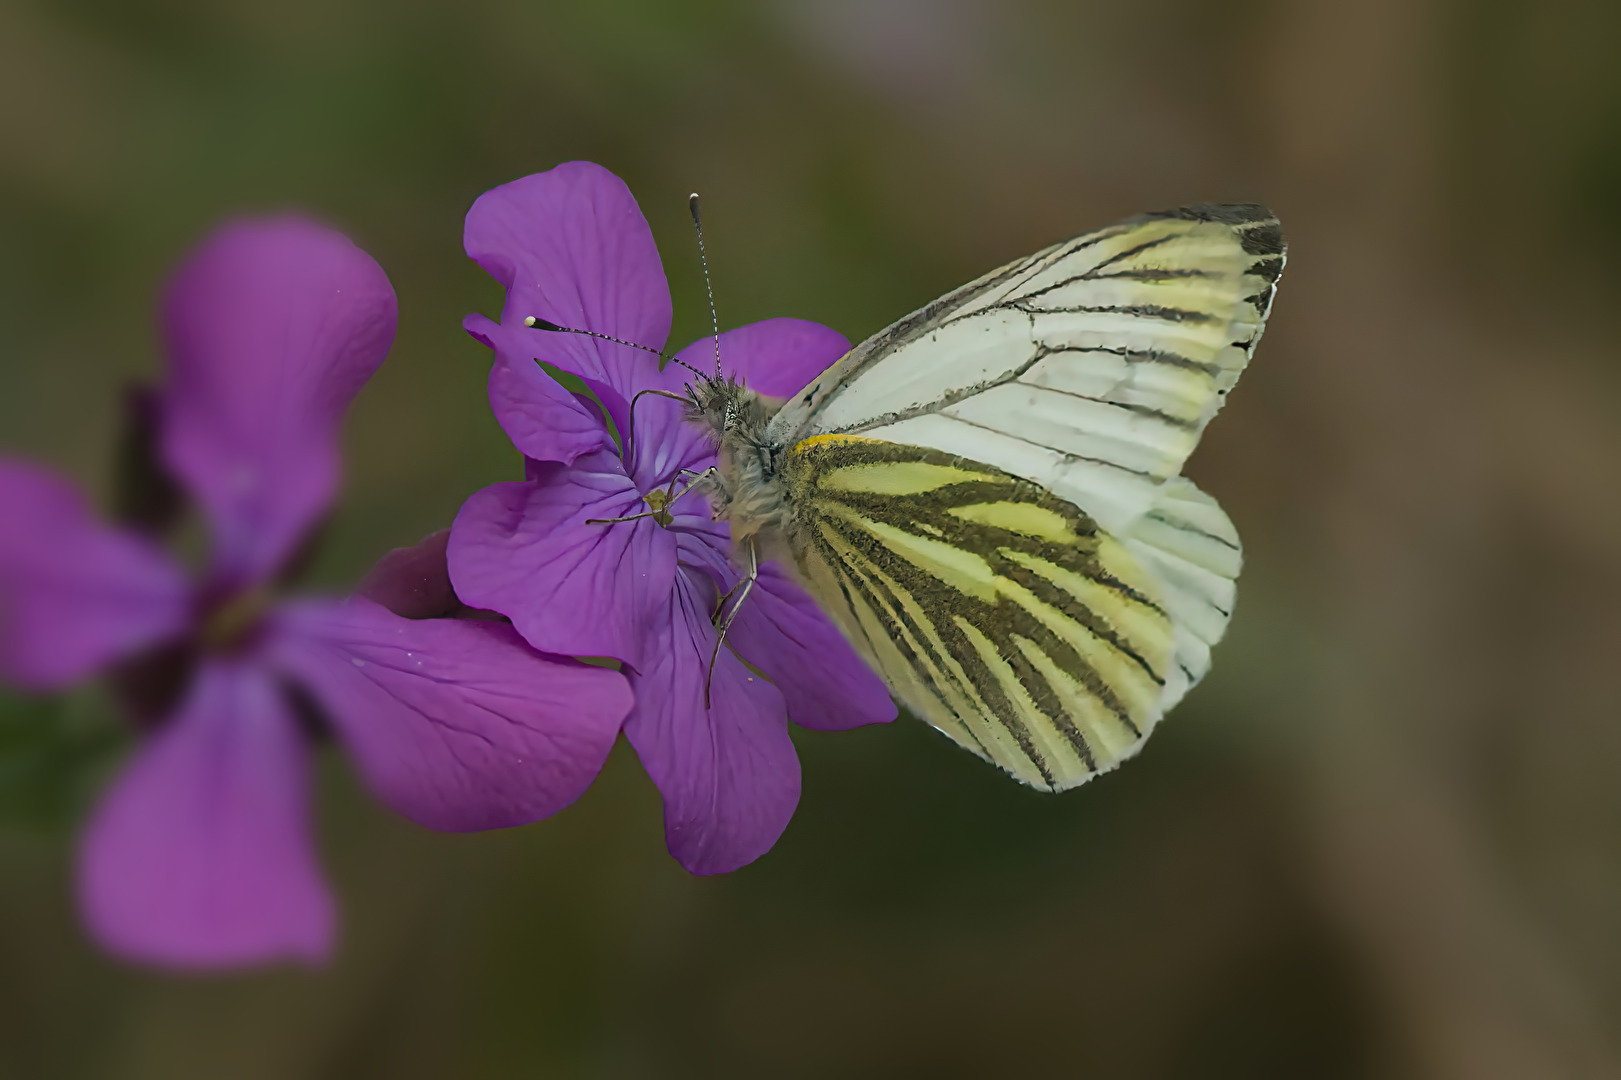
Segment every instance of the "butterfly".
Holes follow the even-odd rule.
[[[802,584],[912,713],[1026,784],[1046,790],[1067,790],[1133,756],[1165,713],[1205,675],[1230,619],[1242,560],[1238,533],[1217,502],[1180,474],[1184,463],[1247,364],[1262,334],[1287,253],[1279,221],[1260,205],[1219,205],[1147,214],[1071,240],[999,268],[914,312],[855,347],[790,401],[768,400],[732,380],[702,378],[689,388],[689,419],[708,428],[718,447],[718,466],[699,481],[748,562],[750,575],[720,627],[723,636],[764,558],[795,568]]]

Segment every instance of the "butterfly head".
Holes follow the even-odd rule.
[[[763,431],[771,411],[762,398],[731,377],[711,377],[701,375],[687,387],[687,420],[705,429],[717,445],[739,440],[752,443]]]

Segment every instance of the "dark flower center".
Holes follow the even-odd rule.
[[[199,661],[206,655],[235,655],[247,650],[256,641],[272,599],[272,589],[262,585],[254,588],[222,590],[205,594],[196,601],[193,629],[181,638],[150,648],[115,665],[110,674],[116,695],[138,726],[149,730],[169,716],[181,700]]]
[[[218,599],[203,602],[198,620],[197,641],[203,651],[221,653],[237,653],[251,642],[270,604],[271,592],[265,585],[228,593]]]

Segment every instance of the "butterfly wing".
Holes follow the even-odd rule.
[[[1061,791],[1113,766],[1135,751],[1162,713],[1162,701],[1174,668],[1175,630],[1154,578],[1131,552],[1075,506],[1024,478],[937,450],[850,436],[820,436],[798,443],[784,456],[783,475],[796,511],[789,538],[804,583],[911,710],[962,744],[1035,787]]]
[[[784,446],[818,433],[854,434],[946,450],[1025,476],[1084,509],[1116,534],[1155,505],[1164,482],[1176,475],[1241,372],[1260,336],[1285,257],[1278,221],[1262,206],[1200,207],[1142,217],[1072,240],[997,270],[914,313],[858,346],[780,410],[767,433]]]
[[[853,435],[942,452],[1028,480],[1079,511],[1115,539],[1149,580],[1172,624],[1174,647],[1159,710],[1170,708],[1209,668],[1209,649],[1225,632],[1241,562],[1237,532],[1217,503],[1178,474],[1208,423],[1242,372],[1261,335],[1286,254],[1280,225],[1264,206],[1236,205],[1192,208],[1136,218],[1011,263],[921,309],[859,345],[780,410],[767,433],[772,441],[791,447],[817,435]]]

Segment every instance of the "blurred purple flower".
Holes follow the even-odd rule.
[[[625,184],[598,165],[578,161],[498,187],[480,197],[468,214],[464,236],[466,252],[508,290],[500,323],[472,314],[463,325],[496,352],[488,389],[494,414],[528,462],[525,481],[494,485],[469,498],[454,523],[447,556],[456,591],[467,603],[504,613],[529,643],[542,651],[614,657],[624,662],[637,701],[623,729],[663,797],[668,849],[688,870],[700,874],[729,872],[759,857],[777,841],[798,802],[801,770],[785,722],[832,731],[892,719],[896,711],[883,684],[787,573],[769,562],[731,630],[714,671],[710,708],[705,707],[704,682],[717,635],[712,621],[720,596],[738,582],[728,531],[697,493],[682,497],[663,522],[649,517],[607,526],[586,520],[624,517],[648,509],[647,495],[668,490],[680,470],[703,470],[715,462],[714,448],[700,430],[684,421],[681,403],[648,394],[629,407],[641,389],[681,392],[683,371],[641,350],[575,334],[538,331],[523,324],[528,315],[661,350],[672,322],[669,291],[650,230]],[[842,335],[812,322],[775,318],[731,331],[719,339],[727,370],[763,394],[785,397],[798,391],[849,348]],[[618,448],[595,402],[570,393],[535,363],[538,359],[583,379],[628,441]],[[713,339],[703,338],[681,355],[696,366],[712,363]]]
[[[396,300],[382,269],[344,237],[296,217],[224,226],[185,263],[169,288],[163,312],[170,359],[169,381],[157,399],[156,452],[165,468],[198,502],[214,537],[205,573],[195,585],[143,534],[98,524],[70,483],[35,465],[0,460],[0,678],[36,690],[52,690],[117,663],[125,686],[140,685],[152,710],[141,746],[94,810],[83,838],[78,883],[82,911],[95,938],[125,957],[175,966],[209,967],[327,956],[334,936],[334,905],[317,864],[309,817],[310,703],[343,743],[377,797],[404,815],[433,829],[472,830],[520,824],[551,814],[576,798],[598,773],[632,700],[618,673],[535,654],[510,627],[496,622],[404,618],[368,598],[275,600],[276,585],[337,492],[339,423],[350,400],[381,363],[394,335]],[[384,599],[400,590],[395,556],[367,588]]]

